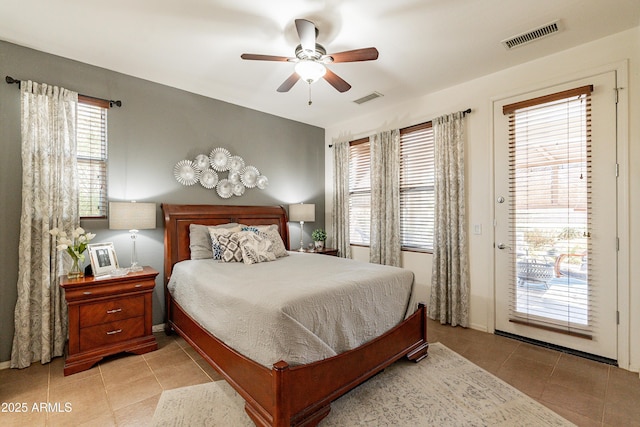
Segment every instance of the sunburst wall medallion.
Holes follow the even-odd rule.
[[[232,155],[230,151],[223,147],[213,148],[209,154],[199,154],[192,160],[181,160],[174,166],[174,176],[179,183],[186,186],[191,186],[199,182],[204,188],[213,190],[220,197],[226,199],[234,196],[239,197],[245,194],[245,189],[257,188],[263,191],[268,185],[268,178],[260,173],[255,166],[245,164],[245,160],[240,156]],[[227,176],[223,176],[223,172],[227,172]]]

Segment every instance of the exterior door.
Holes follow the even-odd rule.
[[[616,108],[615,101],[616,75],[613,71],[539,91],[494,102],[495,240],[495,326],[497,330],[616,360],[617,346],[616,127]]]

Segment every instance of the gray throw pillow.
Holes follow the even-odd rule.
[[[190,259],[194,260],[199,259],[208,259],[213,258],[212,243],[208,228],[234,229],[240,224],[234,223],[228,223],[215,226],[211,226],[196,224],[190,224]]]

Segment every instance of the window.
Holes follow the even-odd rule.
[[[109,102],[79,95],[77,114],[77,163],[79,190],[79,214],[81,218],[106,218],[107,202],[107,110],[109,106]]]
[[[349,189],[350,241],[352,244],[369,245],[370,223],[370,206],[371,196],[370,173],[370,143],[368,138],[351,142],[349,150]]]
[[[400,143],[400,223],[401,245],[403,249],[424,250],[433,250],[433,245],[435,200],[434,187],[435,174],[434,165],[434,138],[433,129],[430,123],[401,130]]]
[[[401,242],[402,248],[406,250],[431,251],[433,247],[434,204],[434,149],[433,130],[430,122],[400,130],[400,220]],[[349,178],[350,240],[353,245],[369,245],[371,188],[370,183],[370,147],[369,138],[350,142]]]

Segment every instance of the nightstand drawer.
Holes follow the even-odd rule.
[[[106,281],[109,279],[98,279],[93,281],[92,286],[77,286],[65,288],[65,297],[68,302],[91,300],[96,298],[107,297],[115,295],[120,295],[128,293],[135,293],[151,289],[155,286],[155,280],[133,280],[128,276],[123,276],[122,282]],[[84,279],[88,281],[90,279]]]
[[[85,304],[79,306],[80,328],[84,328],[109,322],[121,320],[144,315],[145,306],[144,305],[144,296],[136,296],[132,297],[114,299],[102,302]]]
[[[80,330],[80,337],[79,341],[80,347],[80,351],[90,350],[101,346],[114,344],[134,338],[144,336],[144,318],[132,318],[124,320],[107,323],[86,328]]]

